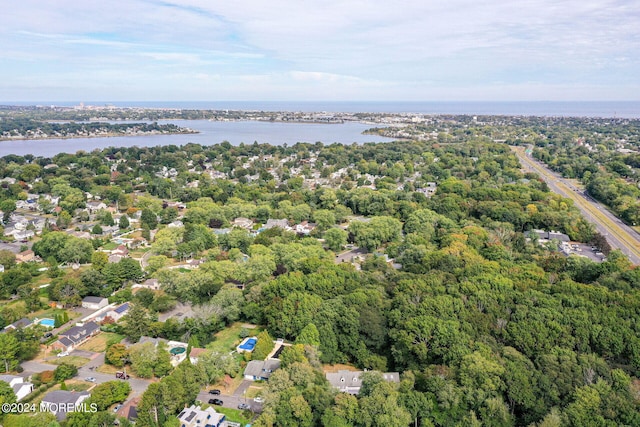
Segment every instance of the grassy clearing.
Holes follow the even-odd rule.
[[[215,334],[215,340],[207,345],[207,347],[215,351],[223,353],[228,353],[234,350],[241,341],[240,333],[244,326],[254,326],[252,325],[246,325],[240,322],[236,322],[223,330]],[[255,327],[252,329],[247,329],[249,333],[249,336],[257,336],[263,329],[259,327]]]
[[[333,365],[323,365],[322,368],[324,373],[335,373],[341,370],[352,371],[357,371],[359,370],[355,367],[350,365],[342,364],[337,364]]]
[[[118,343],[125,337],[119,334],[108,332],[102,332],[81,345],[79,349],[88,351],[97,352],[102,352],[106,351],[107,347],[113,344]]]
[[[50,363],[57,365],[64,363],[79,367],[83,366],[91,360],[85,357],[75,356],[66,356],[64,357],[58,357],[54,360],[47,361]]]
[[[105,244],[104,244],[101,249],[106,250],[113,250],[117,248],[118,246],[119,245],[113,242],[109,242]]]
[[[258,396],[259,395],[261,395],[264,388],[264,386],[251,385],[247,390],[245,396],[248,399],[252,399]]]

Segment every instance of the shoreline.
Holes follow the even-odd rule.
[[[0,137],[0,142],[11,141],[52,140],[66,140],[88,138],[96,139],[101,138],[130,137],[143,136],[152,136],[175,135],[182,135],[197,134],[201,133],[200,131],[190,130],[192,131],[180,132],[169,132],[165,133],[161,132],[150,132],[138,134],[124,134],[112,133],[104,135],[88,135],[66,136],[29,137],[20,137],[10,138]]]

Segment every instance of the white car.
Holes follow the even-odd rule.
[[[92,382],[96,382],[96,379],[93,377],[88,377],[84,379],[86,380],[84,381]]]
[[[67,352],[61,352],[57,354],[57,357],[64,357],[69,355],[69,353]]]
[[[264,402],[264,398],[260,396],[253,398],[254,402],[260,403],[263,403]]]

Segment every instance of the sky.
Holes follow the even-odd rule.
[[[0,101],[187,101],[252,100],[275,101],[539,101],[640,100],[640,1],[634,0],[445,0],[327,0],[321,1],[299,0],[117,0],[97,1],[57,0],[19,0],[4,8],[0,18]]]

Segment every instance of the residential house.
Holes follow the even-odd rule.
[[[252,220],[247,218],[241,217],[237,217],[239,218],[234,219],[231,223],[232,226],[248,230],[252,230],[254,224]]]
[[[91,239],[91,233],[90,233],[86,231],[76,231],[74,230],[67,233],[70,235],[79,238],[89,240]]]
[[[308,235],[316,228],[316,224],[314,223],[309,223],[308,221],[304,221],[299,224],[295,225],[294,230],[297,234],[302,235]]]
[[[97,310],[104,307],[108,305],[109,303],[107,298],[92,296],[88,296],[82,299],[82,307],[89,309]]]
[[[334,373],[326,373],[326,378],[330,384],[341,392],[356,395],[359,393],[362,382],[361,376],[364,371],[353,371],[341,370]],[[399,373],[395,372],[388,373],[383,373],[382,376],[385,381],[398,383],[400,382]]]
[[[269,229],[275,227],[279,227],[285,230],[291,230],[291,228],[288,223],[288,219],[268,219],[266,224],[264,226],[265,229]]]
[[[109,255],[108,259],[108,263],[117,263],[121,261],[124,257],[119,255],[115,255],[111,254],[113,255]]]
[[[35,232],[32,230],[27,230],[16,230],[13,234],[14,239],[18,241],[25,241],[35,236]]]
[[[51,345],[52,350],[62,352],[71,352],[74,348],[74,342],[71,340],[65,337],[59,337],[55,342],[51,343],[50,347]]]
[[[82,411],[86,408],[81,404],[90,397],[90,393],[86,392],[80,392],[61,390],[56,390],[48,393],[44,396],[41,402],[41,407],[46,408],[46,411],[54,414],[59,422],[66,418],[68,412]]]
[[[201,355],[207,351],[206,349],[202,348],[193,347],[190,352],[189,357],[191,363],[194,364],[198,363],[200,355]]]
[[[106,209],[107,209],[107,205],[103,202],[99,201],[88,201],[86,204],[86,209],[90,214],[94,214],[101,210]]]
[[[30,319],[26,318],[22,318],[6,326],[4,329],[6,331],[13,329],[14,330],[21,328],[23,329],[29,327],[33,325],[33,323]]]
[[[157,279],[147,279],[146,281],[141,284],[134,284],[132,287],[133,289],[138,288],[144,288],[154,290],[158,290],[160,289],[160,285]]]
[[[137,408],[141,400],[140,396],[131,399],[124,404],[116,413],[117,417],[125,418],[134,423],[137,418]]]
[[[221,427],[226,424],[225,421],[226,418],[224,414],[219,413],[212,407],[208,407],[204,410],[199,406],[193,405],[188,408],[183,409],[178,416],[181,427]]]
[[[80,326],[75,326],[64,332],[59,333],[59,339],[50,345],[55,350],[64,351],[68,351],[72,350],[100,332],[100,327],[96,322],[92,321]]]
[[[0,273],[2,273],[6,270],[5,269],[4,265],[1,265],[0,263]]]
[[[0,381],[6,382],[13,390],[16,396],[16,400],[19,401],[21,400],[33,391],[33,384],[24,381],[24,377],[13,375],[0,375]]]
[[[34,261],[35,259],[35,253],[31,250],[27,250],[22,252],[21,252],[16,255],[16,263],[20,263]]]
[[[268,380],[272,373],[280,367],[280,360],[276,359],[267,359],[269,360],[261,361],[255,360],[248,362],[244,372],[244,376],[246,380],[256,381],[257,380]]]
[[[571,238],[567,235],[556,231],[532,230],[534,231],[527,231],[523,234],[529,238],[536,235],[539,241],[546,241],[557,240],[561,242],[569,242]]]
[[[128,301],[115,308],[106,312],[102,317],[102,321],[103,320],[108,317],[112,319],[117,322],[118,320],[128,313],[128,312],[130,308]]]
[[[122,245],[120,245],[113,250],[112,249],[111,254],[114,255],[120,256],[123,257],[127,257],[129,252],[126,246]]]
[[[175,220],[168,224],[167,223],[167,227],[172,228],[179,228],[184,226],[184,223],[180,220]]]

